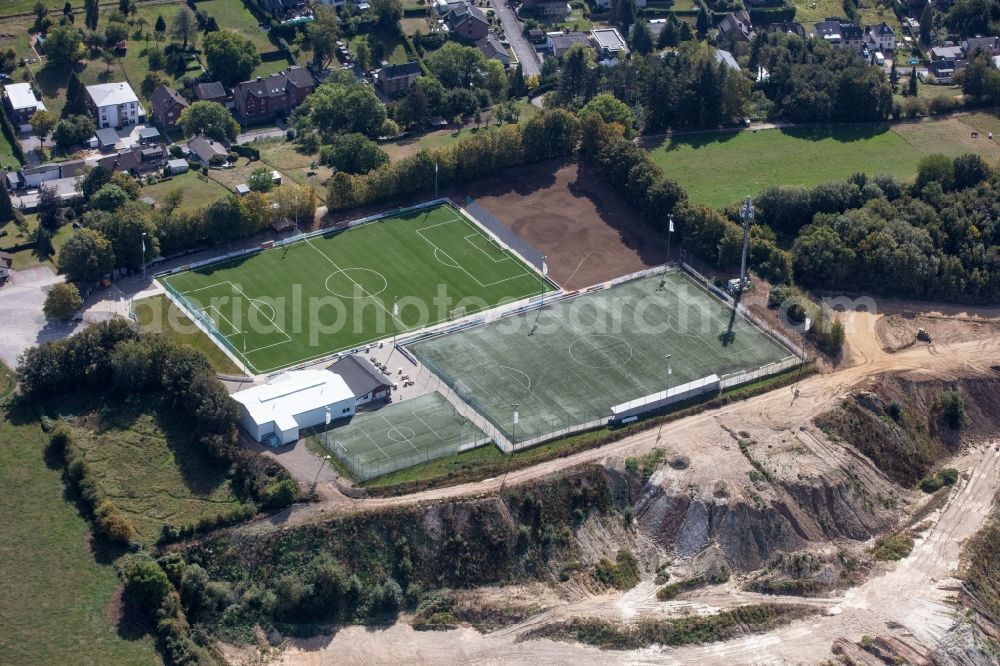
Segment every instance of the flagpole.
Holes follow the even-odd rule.
[[[670,251],[671,239],[674,229],[673,218],[672,214],[668,216],[669,221],[668,232],[667,255],[667,264],[670,260]]]

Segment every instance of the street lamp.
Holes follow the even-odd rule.
[[[145,256],[146,250],[145,239],[147,235],[147,232],[142,232],[141,237],[142,261],[143,278],[146,276],[146,261]]]
[[[437,161],[435,159],[434,166],[434,179],[435,199],[439,198],[438,197],[438,176],[439,166]]]
[[[667,389],[669,390],[670,379],[672,374],[672,366],[670,360],[672,358],[672,354],[667,354],[665,357],[667,361],[668,366],[667,371]]]

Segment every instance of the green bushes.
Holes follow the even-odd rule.
[[[602,558],[595,567],[594,577],[604,584],[620,590],[628,590],[635,586],[640,580],[638,563],[634,555],[627,549],[618,550],[614,564],[606,558]]]
[[[919,488],[927,493],[933,493],[940,489],[940,488],[953,485],[958,479],[959,475],[958,470],[951,468],[944,468],[932,476],[928,476],[921,479],[918,483]]]
[[[907,532],[884,535],[876,540],[873,555],[876,560],[883,561],[897,561],[906,557],[912,550],[914,546],[914,538],[912,534]]]
[[[959,430],[963,425],[965,421],[965,406],[964,401],[960,394],[954,390],[950,390],[942,393],[935,402],[932,408],[933,413],[939,416],[948,427],[953,430]]]
[[[190,627],[182,609],[180,597],[173,584],[159,564],[147,555],[133,555],[125,559],[119,566],[119,574],[123,581],[126,596],[142,610],[149,620],[155,621],[160,646],[168,664],[187,665],[216,663],[209,653],[192,640]]]

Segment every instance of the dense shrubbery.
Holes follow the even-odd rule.
[[[814,192],[785,188],[769,190],[758,202],[762,209],[760,222],[778,225],[784,232],[797,235],[792,248],[795,277],[802,286],[833,289],[853,289],[897,296],[980,302],[995,301],[1000,295],[1000,231],[997,175],[977,156],[963,156],[953,160],[933,155],[922,162],[915,185],[903,188],[886,177],[869,181],[859,176],[845,187],[820,186],[846,196],[824,198],[833,209],[826,212],[816,206]]]
[[[892,89],[884,72],[851,50],[834,48],[821,39],[802,39],[796,36],[760,31],[751,46],[749,67],[753,72],[762,66],[770,75],[759,86],[774,105],[774,112],[799,122],[821,122],[829,120],[852,121],[870,121],[887,119],[892,111]]]

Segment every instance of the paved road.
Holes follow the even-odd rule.
[[[39,266],[33,268],[12,272],[11,280],[0,289],[0,311],[3,323],[0,327],[0,356],[9,367],[16,367],[18,356],[29,347],[48,341],[66,337],[78,329],[79,323],[51,323],[47,321],[42,309],[46,295],[53,284],[62,281],[62,277],[56,275],[49,267]]]
[[[523,25],[517,17],[512,7],[504,0],[491,0],[492,5],[500,18],[507,39],[510,43],[511,47],[522,67],[524,77],[540,75],[540,64],[534,47],[523,33]]]

